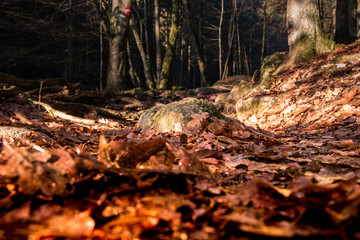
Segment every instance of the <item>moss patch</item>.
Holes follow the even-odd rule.
[[[354,60],[359,60],[360,58],[360,53],[354,53],[356,54],[346,55],[342,57],[341,56],[341,60],[345,61]],[[340,58],[339,56],[338,58]]]
[[[279,52],[277,52],[272,55],[268,56],[262,61],[260,69],[255,72],[253,76],[253,82],[257,83],[262,86],[266,88],[266,89],[270,87],[269,83],[271,78],[271,76],[276,70],[285,60],[287,56],[286,54]]]
[[[258,113],[261,109],[263,105],[261,100],[259,99],[253,99],[249,101],[246,101],[243,105],[238,108],[238,113],[241,114],[245,113],[254,114]]]
[[[225,118],[216,108],[214,105],[205,101],[194,98],[186,98],[181,101],[169,104],[164,106],[160,106],[154,107],[144,112],[141,116],[138,123],[138,127],[141,129],[155,128],[154,129],[161,132],[176,131],[181,131],[183,126],[184,126],[192,119],[191,115],[198,113],[199,114],[206,112],[213,116],[220,118]]]
[[[215,103],[218,108],[218,109],[223,110],[227,113],[231,113],[235,112],[235,105],[236,101],[244,97],[248,96],[251,92],[253,88],[254,87],[247,82],[240,81],[242,82],[231,89],[230,93],[221,94],[216,97],[215,102]]]

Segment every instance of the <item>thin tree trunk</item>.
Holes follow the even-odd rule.
[[[219,78],[223,77],[222,76],[222,26],[223,22],[224,8],[224,0],[221,0],[221,4],[220,17],[218,31],[218,37],[219,47],[218,45],[219,51]]]
[[[187,64],[187,76],[186,78],[188,82],[188,86],[190,86],[190,82],[191,66],[191,45],[188,45],[187,52],[187,58],[188,56],[187,61],[188,59]]]
[[[180,85],[182,81],[183,85],[185,82],[184,80],[183,82],[183,74],[184,70],[183,72],[184,66],[184,52],[183,43],[182,45],[183,38],[182,31],[180,31],[179,43],[180,47],[178,49],[180,69],[178,78],[179,80],[179,85]],[[180,30],[183,28],[178,29]]]
[[[161,71],[161,78],[158,85],[157,89],[166,89],[169,85],[169,81],[171,69],[171,66],[174,58],[176,47],[177,37],[179,29],[179,0],[172,0],[172,18],[171,27],[165,53]]]
[[[66,15],[68,27],[68,33],[69,35],[67,37],[67,55],[66,60],[64,66],[64,71],[63,76],[64,74],[64,79],[71,81],[73,77],[73,31],[73,15],[70,13]],[[68,6],[70,10],[72,7],[72,0],[68,0]]]
[[[199,39],[199,37],[197,34],[196,29],[192,23],[190,19],[194,17],[193,14],[190,18],[190,15],[189,6],[187,0],[182,0],[185,11],[185,15],[190,31],[190,40],[193,47],[193,50],[197,59],[198,64],[201,77],[201,83],[204,87],[209,85],[206,75],[206,66],[204,60],[204,55],[201,51]]]
[[[249,60],[248,60],[250,72],[252,72],[252,61],[253,45],[253,39],[254,23],[254,0],[251,0],[251,16],[250,31],[249,54]]]
[[[133,35],[141,57],[143,64],[145,78],[146,84],[147,85],[149,89],[154,90],[155,88],[155,84],[150,71],[150,67],[148,64],[147,57],[145,52],[139,35],[136,29],[135,28],[134,22],[132,16],[130,19],[130,27],[132,30]]]
[[[156,76],[155,76],[153,71],[151,58],[150,53],[150,45],[148,29],[148,25],[147,8],[148,10],[147,4],[147,0],[144,0],[144,26],[145,48],[146,57],[147,65],[149,68],[150,74],[151,74],[150,78],[154,81],[155,78],[156,80]]]
[[[262,41],[262,45],[260,61],[261,62],[263,61],[265,49],[266,34],[266,30],[267,14],[267,0],[264,0],[263,15],[263,26]]]
[[[204,48],[203,33],[203,0],[199,0],[199,1],[198,5],[199,3],[198,17],[199,15],[198,20],[198,30],[200,38],[201,50],[203,52],[204,52]]]
[[[333,0],[332,5],[332,18],[330,31],[331,31],[330,39],[333,40],[335,39],[336,29],[336,12],[337,0]]]
[[[100,47],[99,52],[100,57],[99,70],[99,86],[100,92],[103,92],[103,62],[104,64],[103,57],[103,26],[100,22],[99,24],[99,33],[100,37],[99,42]],[[102,0],[99,0],[99,9],[101,9],[102,5]]]
[[[323,26],[324,22],[324,1],[322,0],[318,0],[319,11],[320,19],[321,22],[324,29],[324,24]]]
[[[131,81],[133,86],[138,87],[142,86],[141,85],[141,81],[140,78],[136,72],[134,68],[132,59],[131,55],[131,51],[129,41],[127,41],[127,51],[129,66],[129,73]]]
[[[223,73],[220,77],[222,78],[226,78],[228,76],[230,59],[233,47],[234,38],[235,28],[235,14],[237,6],[236,0],[232,0],[232,10],[229,24],[228,37],[228,44],[227,55],[225,59],[225,61]]]
[[[235,27],[236,31],[237,45],[237,62],[239,74],[242,74],[242,50],[241,48],[242,44],[241,39],[241,35],[239,23],[239,20],[242,9],[243,3],[243,1],[241,1],[240,9],[236,12],[236,16]]]
[[[248,57],[245,46],[243,43],[244,60],[245,65],[246,75],[250,76],[250,67],[248,59]]]
[[[242,57],[241,59],[242,54],[241,47],[241,41],[240,32],[238,24],[236,24],[237,41],[237,52],[238,64],[238,68],[240,75],[242,72]]]
[[[360,38],[360,0],[357,0],[357,37]]]
[[[156,77],[157,81],[155,82],[159,83],[161,75],[161,57],[160,38],[160,26],[159,17],[160,19],[159,12],[159,0],[154,0],[154,10],[155,28],[155,36],[156,54]]]

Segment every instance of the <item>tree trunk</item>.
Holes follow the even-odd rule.
[[[130,26],[132,30],[133,35],[141,57],[143,63],[145,79],[147,87],[152,90],[156,89],[155,88],[155,84],[151,74],[150,67],[148,63],[146,54],[143,47],[140,37],[135,27],[132,16],[131,18],[130,16]]]
[[[193,23],[192,25],[191,19],[195,18],[194,17],[194,14],[190,15],[189,6],[187,0],[182,0],[185,12],[185,17],[188,24],[188,27],[190,31],[190,39],[192,46],[193,51],[194,50],[195,54],[198,64],[201,77],[201,82],[202,86],[207,86],[210,84],[209,83],[206,76],[206,67],[205,63],[204,54],[201,50],[200,43],[200,38],[196,31],[197,31],[197,27],[196,29]]]
[[[254,0],[251,0],[251,11],[250,30],[250,34],[249,51],[249,57],[248,61],[249,67],[250,72],[252,72],[253,65],[252,62],[253,45],[253,41],[254,23]]]
[[[357,0],[357,37],[360,38],[360,0]]]
[[[351,38],[349,26],[349,4],[348,0],[336,0],[335,2],[335,6],[334,23],[335,36],[334,37],[335,42],[342,43],[347,43],[351,42]]]
[[[224,64],[224,68],[222,72],[222,75],[220,75],[220,78],[226,78],[228,75],[229,71],[229,67],[231,55],[233,48],[234,39],[235,31],[235,14],[237,10],[237,4],[236,0],[232,0],[232,8],[231,15],[229,23],[228,36],[228,41],[227,52]]]
[[[263,7],[264,5],[263,10],[263,26],[262,45],[260,61],[261,62],[263,61],[265,50],[266,33],[267,11],[267,3],[266,1],[268,0],[264,0]]]
[[[169,85],[169,81],[171,69],[171,66],[174,58],[176,47],[177,37],[179,29],[179,0],[172,0],[172,20],[171,27],[169,35],[169,39],[167,43],[166,49],[163,61],[161,71],[161,78],[158,85],[157,89],[166,89]]]
[[[74,77],[73,70],[73,62],[74,58],[73,53],[74,53],[73,44],[73,37],[74,33],[73,29],[74,21],[74,15],[70,13],[66,15],[67,20],[68,24],[68,28],[67,45],[67,58],[65,62],[64,71],[63,75],[64,79],[69,80],[67,81],[72,81]],[[72,0],[68,0],[68,5],[69,9],[72,9]]]
[[[221,0],[220,18],[219,22],[218,33],[218,42],[219,54],[219,80],[222,76],[222,27],[224,11],[224,0]]]
[[[127,36],[128,20],[130,15],[130,11],[132,0],[112,0],[112,12],[110,20],[110,31],[111,37],[109,41],[109,63],[107,79],[106,91],[113,90],[121,89],[125,89],[129,87],[129,71],[127,52]]]
[[[321,24],[322,22],[323,29],[324,27],[324,18],[325,14],[324,9],[324,0],[318,0],[319,13]]]
[[[198,0],[198,7],[199,5],[198,14],[198,31],[200,38],[200,44],[201,52],[204,52],[204,49],[205,45],[203,39],[203,18],[203,8],[204,10],[203,4],[204,6],[203,0]]]
[[[155,28],[155,34],[156,60],[156,82],[158,83],[160,79],[161,75],[161,58],[160,39],[160,25],[159,20],[160,22],[159,9],[159,2],[158,0],[154,0],[154,10]]]
[[[144,29],[145,45],[145,49],[147,64],[149,68],[152,80],[156,79],[156,76],[154,75],[154,71],[153,71],[151,58],[150,53],[150,44],[148,28],[148,15],[147,17],[148,11],[147,0],[144,0],[144,7],[143,12],[144,10]],[[155,85],[154,86],[155,88]]]
[[[132,85],[136,87],[141,87],[141,81],[139,76],[135,70],[134,67],[131,55],[132,54],[130,46],[129,41],[127,41],[127,52],[129,67],[129,74],[131,81]]]
[[[237,42],[237,59],[238,69],[239,73],[237,74],[241,74],[242,72],[242,56],[241,58],[242,54],[241,48],[242,44],[241,42],[240,31],[238,25],[239,24],[236,24],[236,28]]]
[[[103,92],[103,86],[104,88],[103,79],[103,59],[103,26],[100,21],[99,28],[99,53],[100,57],[99,70],[99,88],[100,92]],[[102,2],[103,1],[99,0],[99,9],[101,9],[102,3]]]
[[[245,67],[245,71],[246,75],[250,76],[251,72],[250,71],[250,65],[248,59],[248,57],[244,43],[243,45],[244,61]]]
[[[287,61],[287,65],[302,62],[310,59],[320,52],[330,52],[333,42],[326,38],[320,21],[318,0],[305,0],[301,1],[297,0],[288,0],[287,5],[287,22],[288,34],[289,56],[289,60]]]

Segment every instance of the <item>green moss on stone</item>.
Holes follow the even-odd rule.
[[[269,56],[268,56],[262,61],[260,69],[259,69],[254,73],[253,78],[253,82],[258,83],[259,86],[268,89],[270,86],[271,75],[275,72],[278,67],[284,62],[287,56],[286,54],[279,52],[277,52],[273,54]]]
[[[143,113],[139,120],[138,127],[144,129],[152,127],[157,130],[166,132],[174,130],[177,131],[181,131],[181,127],[186,125],[192,118],[191,115],[198,113],[208,112],[211,116],[215,116],[219,118],[225,118],[216,108],[215,106],[205,101],[194,98],[187,98],[181,101],[169,104],[164,106],[156,107],[148,110]]]
[[[259,99],[254,99],[250,101],[248,101],[238,109],[238,112],[242,114],[243,113],[252,113],[252,114],[260,112],[260,111],[263,107],[263,104],[261,100]]]

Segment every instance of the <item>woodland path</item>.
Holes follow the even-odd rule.
[[[167,91],[160,94],[138,91],[120,92],[110,97],[90,97],[74,98],[77,94],[64,89],[55,97],[53,93],[44,91],[40,103],[28,98],[39,100],[39,93],[16,92],[0,99],[0,131],[13,131],[12,139],[4,134],[0,157],[0,239],[55,239],[59,238],[76,239],[267,239],[275,238],[318,239],[360,239],[360,194],[359,99],[360,65],[359,58],[345,57],[359,53],[359,44],[340,47],[333,55],[321,56],[312,62],[296,66],[272,80],[273,86],[266,94],[283,95],[281,99],[244,118],[242,122],[210,119],[203,115],[195,116],[182,133],[158,133],[151,130],[142,132],[135,128],[138,113],[156,104],[177,101],[188,95],[188,91]],[[212,102],[218,93],[196,94]]]

